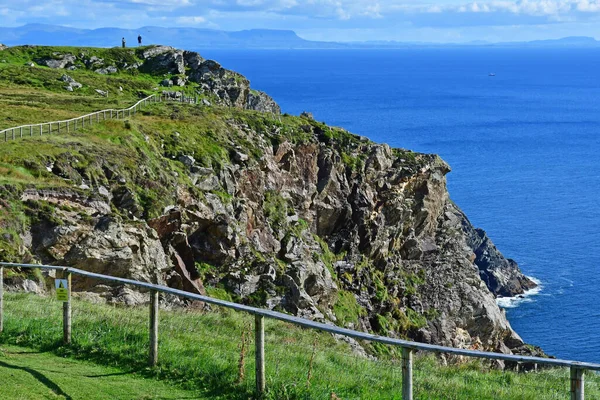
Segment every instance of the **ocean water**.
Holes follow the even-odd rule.
[[[202,54],[246,75],[254,87],[271,94],[287,113],[313,112],[315,118],[390,145],[440,155],[453,167],[448,179],[450,195],[476,226],[484,228],[501,251],[518,262],[525,274],[539,279],[542,289],[524,299],[502,301],[512,326],[527,342],[540,346],[550,354],[564,358],[600,363],[600,76],[596,67],[600,64],[600,51],[587,49],[469,49],[271,51],[229,51],[201,50]]]

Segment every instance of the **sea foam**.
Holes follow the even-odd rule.
[[[514,308],[519,306],[520,304],[534,301],[532,297],[539,294],[542,290],[543,286],[541,281],[533,277],[528,276],[528,278],[538,285],[522,294],[517,296],[511,297],[500,297],[496,299],[497,305],[503,308]]]

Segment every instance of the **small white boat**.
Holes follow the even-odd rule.
[[[491,72],[487,75],[491,77],[493,77],[497,75],[493,72]]]

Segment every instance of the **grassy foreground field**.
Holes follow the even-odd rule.
[[[89,362],[60,357],[51,353],[46,353],[20,347],[2,345],[0,349],[0,398],[5,399],[34,400],[43,399],[99,400],[104,399],[125,400],[142,399],[146,400],[155,399],[173,400],[197,398],[193,392],[175,388],[163,382],[138,376],[132,372],[110,367],[100,366]]]
[[[160,314],[159,366],[155,368],[146,367],[148,340],[147,327],[148,312],[146,307],[125,308],[76,300],[73,305],[73,345],[62,347],[61,302],[33,295],[9,293],[6,297],[5,331],[0,337],[1,344],[23,346],[69,358],[91,361],[110,368],[120,368],[145,378],[160,379],[176,388],[194,391],[191,398],[232,399],[253,399],[254,375],[252,317],[225,310],[214,310],[210,312],[162,310]],[[275,321],[266,321],[267,399],[330,399],[333,395],[343,399],[401,399],[401,365],[394,359],[374,361],[355,355],[347,344],[336,341],[333,337]],[[444,366],[431,357],[418,356],[416,362],[414,380],[416,399],[568,399],[568,370],[549,370],[536,373],[518,373],[490,370],[475,361],[452,367]],[[586,394],[591,398],[600,398],[600,378],[590,373],[586,378]],[[98,393],[96,398],[112,399],[117,397]],[[17,356],[15,362],[26,362]]]

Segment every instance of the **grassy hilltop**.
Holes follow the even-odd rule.
[[[0,128],[71,118],[102,109],[128,107],[143,97],[166,90],[200,97],[201,104],[194,106],[169,102],[152,104],[127,120],[109,120],[75,132],[28,137],[0,144],[0,261],[35,261],[91,265],[91,255],[77,253],[87,242],[77,242],[109,227],[121,235],[142,238],[130,248],[143,248],[153,242],[166,267],[175,254],[185,254],[168,233],[148,233],[146,222],[157,220],[156,231],[165,230],[160,219],[173,204],[183,209],[179,227],[188,250],[197,256],[191,262],[189,284],[203,283],[210,295],[264,307],[279,298],[275,308],[385,335],[410,339],[427,332],[431,341],[448,342],[439,331],[448,320],[467,321],[462,329],[464,345],[494,350],[512,341],[520,349],[535,350],[512,338],[512,331],[499,310],[489,315],[489,324],[482,328],[444,302],[465,286],[477,296],[464,300],[474,308],[483,301],[495,306],[493,295],[484,286],[466,248],[460,225],[464,215],[447,200],[443,176],[449,169],[438,157],[385,147],[304,116],[281,115],[269,96],[251,89],[246,78],[191,53],[172,50],[155,54],[155,48],[121,49],[22,46],[0,50]],[[0,343],[27,347],[133,372],[146,378],[158,379],[186,391],[185,398],[245,399],[253,397],[253,350],[250,317],[223,310],[202,311],[161,311],[159,367],[146,369],[147,308],[94,304],[88,300],[117,303],[97,287],[80,287],[89,293],[74,302],[73,346],[60,346],[59,304],[48,297],[11,293],[6,296],[7,319]],[[401,398],[401,369],[396,348],[363,346],[378,360],[356,355],[352,347],[327,335],[268,320],[266,333],[268,399]],[[418,356],[415,369],[415,397],[421,399],[556,399],[568,396],[569,381],[566,369],[524,374],[490,369],[490,365],[464,360],[456,366],[443,366],[435,357]],[[388,242],[367,231],[380,220],[379,212],[389,218],[400,228]],[[164,275],[143,270],[144,279],[180,286],[184,273]],[[586,381],[587,395],[600,397],[599,378],[591,374]],[[350,205],[339,202],[344,182],[358,182],[354,191],[343,194],[357,201]],[[17,287],[24,274],[5,271],[7,282]],[[8,377],[0,347],[0,391]],[[301,298],[286,302],[290,289],[281,282],[303,291]],[[343,240],[358,232],[361,246],[351,247]],[[65,391],[77,399],[77,382],[65,382]],[[306,203],[312,196],[319,201],[318,219]],[[82,85],[69,92],[63,74]],[[434,258],[436,244],[453,259]],[[299,289],[287,278],[308,275]],[[259,277],[253,291],[234,287],[248,287],[252,273]],[[439,226],[434,211],[453,217]],[[34,273],[29,278],[44,290],[44,278]],[[354,207],[354,219],[335,213]],[[310,272],[292,270],[299,264],[311,264]],[[420,230],[434,238],[423,247]],[[5,393],[21,393],[16,380]],[[358,228],[351,226],[358,217],[368,221]],[[262,189],[284,184],[294,190]],[[61,68],[46,67],[49,62],[65,63]],[[381,211],[391,201],[399,208]],[[366,189],[361,184],[371,179],[376,182]],[[64,54],[77,56],[69,62]],[[115,65],[115,72],[103,71]],[[234,174],[248,170],[241,178]]]

